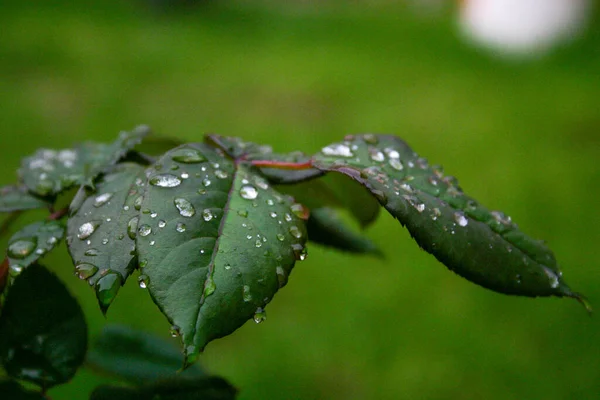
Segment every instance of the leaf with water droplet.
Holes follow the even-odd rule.
[[[26,380],[46,388],[69,381],[83,362],[87,346],[87,328],[81,308],[62,283],[54,274],[37,264],[33,264],[16,278],[7,295],[0,318],[0,362],[11,378]]]
[[[491,212],[463,193],[455,177],[444,175],[441,168],[429,166],[427,160],[417,155],[405,142],[394,136],[388,135],[354,135],[347,144],[353,149],[355,157],[340,162],[340,157],[319,153],[313,157],[313,166],[327,172],[336,172],[347,176],[364,185],[381,204],[408,229],[411,235],[423,249],[432,254],[451,270],[477,284],[502,293],[529,296],[566,296],[576,298],[588,307],[582,295],[572,292],[564,282],[552,251],[541,242],[534,240],[523,234],[509,218],[498,212]]]
[[[146,261],[141,272],[149,278],[147,289],[171,324],[178,327],[178,334],[183,342],[187,363],[191,362],[210,340],[230,334],[253,316],[259,307],[265,308],[265,299],[271,299],[280,286],[277,267],[289,275],[297,257],[292,246],[304,247],[306,239],[305,221],[293,213],[291,200],[277,193],[264,179],[241,164],[236,166],[232,161],[224,158],[214,149],[202,144],[187,144],[164,155],[157,163],[162,165],[162,170],[169,170],[176,161],[171,155],[195,150],[204,155],[206,162],[187,164],[186,169],[189,176],[175,188],[147,185],[141,208],[156,211],[165,223],[164,228],[158,228],[159,219],[143,213],[139,217],[139,226],[148,225],[153,233],[147,236],[138,235],[136,239],[140,259]],[[206,179],[211,180],[210,189],[199,194],[198,190]],[[215,176],[220,170],[222,178]]]
[[[309,218],[307,222],[307,229],[309,240],[322,245],[353,253],[373,254],[382,258],[383,254],[373,242],[346,224],[335,209],[327,208],[318,208],[311,210]]]
[[[134,205],[136,199],[142,195],[146,181],[143,167],[129,163],[123,163],[116,166],[98,181],[95,192],[82,186],[77,196],[77,204],[72,207],[72,213],[67,225],[68,236],[67,243],[69,252],[75,265],[76,274],[82,279],[87,280],[90,285],[95,287],[100,306],[105,312],[121,286],[127,279],[136,266],[135,237],[138,227],[137,223],[138,213]],[[118,280],[114,276],[103,278],[108,274],[117,274]],[[102,278],[101,288],[97,285]]]
[[[58,243],[64,236],[64,228],[61,222],[57,221],[39,221],[26,226],[13,235],[9,240],[7,251],[11,275],[12,279],[26,268],[54,249]]]
[[[45,208],[51,205],[52,203],[51,199],[37,196],[27,191],[26,187],[20,186],[6,186],[1,188],[0,189],[0,212],[9,212],[34,209]]]
[[[22,160],[19,175],[25,186],[33,193],[43,197],[56,195],[71,187],[81,185],[91,185],[98,175],[106,171],[119,161],[122,157],[145,137],[149,131],[147,127],[141,125],[130,132],[121,132],[117,140],[110,144],[106,144],[87,142],[80,145],[73,149],[54,150],[48,149],[42,149]]]

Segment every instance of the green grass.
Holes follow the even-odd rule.
[[[215,6],[179,14],[157,15],[132,5],[112,6],[100,0],[87,8],[57,3],[30,7],[17,1],[0,14],[0,114],[1,184],[11,183],[20,158],[40,147],[64,147],[81,140],[111,141],[118,131],[146,122],[158,132],[197,142],[208,131],[273,144],[277,150],[316,150],[348,133],[370,132],[397,133],[418,152],[458,176],[464,189],[487,206],[509,213],[525,232],[547,240],[563,267],[566,281],[600,308],[600,271],[598,267],[600,171],[600,77],[599,26],[595,26],[584,39],[532,63],[501,62],[460,42],[450,18],[422,19],[393,4],[370,8],[358,5],[299,13],[263,6]],[[517,298],[496,294],[473,285],[451,273],[417,246],[393,218],[384,215],[366,233],[387,253],[387,260],[350,256],[312,246],[307,260],[297,265],[289,283],[267,308],[268,320],[260,326],[250,322],[234,334],[209,345],[200,360],[210,371],[224,376],[241,389],[240,399],[588,399],[600,392],[600,324],[571,300]],[[64,249],[45,262],[61,275],[84,306],[93,338],[105,323],[126,323],[168,336],[169,326],[143,290],[128,284],[103,320],[91,290],[72,276],[72,266]],[[83,370],[71,385],[51,390],[52,399],[83,399],[96,383],[108,381]]]

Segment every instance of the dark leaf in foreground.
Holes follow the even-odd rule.
[[[2,399],[11,400],[44,400],[46,399],[41,393],[37,392],[29,391],[24,388],[17,382],[13,380],[0,379],[0,394],[2,395]]]

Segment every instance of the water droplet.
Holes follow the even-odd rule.
[[[196,214],[195,213],[195,209],[191,203],[187,200],[182,198],[174,198],[174,203],[180,214],[181,215],[185,217],[191,217]]]
[[[204,178],[202,182],[202,184],[206,187],[210,186],[211,184],[211,183],[210,179],[206,178]]]
[[[203,195],[207,193],[207,190],[205,189],[200,188],[202,189],[198,189],[197,193],[201,195]]]
[[[172,152],[172,160],[176,162],[187,164],[200,163],[208,160],[201,153],[194,149],[188,148],[182,148],[184,149],[179,149]]]
[[[207,222],[213,219],[214,216],[213,215],[209,209],[204,209],[202,213],[202,215],[203,219]]]
[[[245,199],[251,200],[256,199],[258,195],[258,191],[257,190],[254,186],[249,185],[245,185],[241,187],[240,192],[241,197]]]
[[[181,180],[177,176],[170,174],[160,174],[162,175],[157,175],[149,179],[149,183],[154,186],[161,187],[175,187],[181,185]]]
[[[386,147],[384,150],[384,151],[390,159],[399,159],[400,157],[400,153],[392,148]]]
[[[140,288],[145,289],[148,287],[149,283],[149,278],[147,275],[143,274],[141,274],[138,278],[138,284]]]
[[[321,152],[325,155],[330,156],[336,156],[349,158],[354,156],[354,154],[351,150],[349,146],[342,144],[333,144],[326,147],[322,148]]]
[[[22,259],[28,256],[36,249],[37,245],[37,237],[30,237],[28,238],[22,238],[15,241],[11,243],[8,247],[7,253],[10,258],[17,259]]]
[[[542,266],[544,271],[546,274],[548,276],[551,288],[555,289],[556,288],[560,285],[560,281],[559,278],[556,273],[549,268],[545,266]]]
[[[10,275],[15,276],[21,273],[24,267],[18,264],[10,264],[10,268],[9,273]]]
[[[150,215],[151,218],[156,218],[158,214],[156,212],[152,212]]]
[[[158,223],[158,227],[160,228],[164,228],[166,225],[166,221],[162,220],[161,219]]]
[[[390,166],[396,170],[400,171],[404,168],[402,164],[399,159],[394,158],[390,158],[389,163]]]
[[[237,213],[240,216],[246,218],[248,215],[248,211],[244,209],[240,209],[242,210],[238,210]]]
[[[138,230],[139,234],[144,237],[149,235],[152,231],[151,227],[149,225],[145,224],[144,224],[140,226]]]
[[[369,151],[369,155],[371,160],[378,162],[382,162],[385,161],[385,157],[383,153],[379,150],[374,148],[370,148]]]
[[[185,172],[183,172],[182,174],[181,172],[180,178],[184,180],[189,178],[189,174]]]
[[[108,238],[103,238],[105,239],[102,239],[101,243],[104,245],[108,244],[109,240]]]
[[[308,208],[304,207],[304,205],[297,203],[293,204],[290,208],[291,212],[297,217],[304,220],[307,220],[309,216],[309,212]]]
[[[253,318],[256,324],[257,323],[258,324],[266,320],[267,317],[266,312],[263,308],[259,307],[256,310]]]
[[[267,190],[269,187],[268,183],[263,179],[258,177],[255,180],[256,185],[263,190]]]
[[[94,248],[87,249],[84,253],[85,256],[96,256],[100,253],[99,252],[98,250]]]
[[[305,260],[307,256],[307,252],[305,247],[302,244],[296,243],[291,246],[296,260],[300,260],[301,261]]]
[[[88,263],[80,263],[75,266],[75,272],[77,276],[81,279],[87,279],[95,275],[98,270],[98,267],[92,264]]]
[[[96,284],[96,295],[99,302],[104,312],[114,299],[122,284],[120,274],[114,272],[110,272],[100,278]]]
[[[86,238],[90,237],[101,223],[100,221],[90,221],[92,222],[87,222],[81,225],[78,230],[78,234],[77,237],[81,240],[88,239]]]
[[[441,216],[441,212],[439,208],[433,208],[431,216],[432,220],[436,221],[438,217]]]
[[[228,177],[228,174],[224,171],[217,169],[215,172],[215,176],[220,179],[224,179]]]
[[[216,289],[216,285],[212,276],[213,275],[209,275],[204,285],[204,297],[207,297],[214,293]]]
[[[255,247],[260,248],[262,245],[262,243],[260,239],[256,239],[255,243]]]
[[[99,207],[105,204],[112,198],[113,194],[114,193],[105,193],[100,195],[99,195],[95,198],[94,203],[93,202],[94,207]]]
[[[294,225],[289,228],[289,230],[290,234],[296,238],[299,239],[302,237],[302,233],[298,227]]]
[[[285,236],[283,234],[279,233],[276,236],[279,241],[283,241],[285,240]]]
[[[288,280],[288,275],[285,271],[282,266],[277,266],[276,269],[276,273],[278,280],[279,288],[281,288],[287,284]]]
[[[176,226],[176,231],[179,232],[184,232],[186,229],[186,225],[182,223],[178,223]]]
[[[180,327],[176,325],[172,325],[170,329],[170,336],[174,338],[175,338],[181,335],[180,331]]]
[[[273,212],[269,212],[271,213],[269,214],[271,218],[275,218],[277,217],[277,213]]]
[[[53,236],[52,236],[47,239],[46,244],[50,246],[54,246],[58,241],[58,238]]]
[[[136,216],[132,218],[128,221],[127,228],[127,233],[130,239],[134,240],[136,237],[137,230],[138,226],[139,218],[140,217]]]
[[[224,266],[224,267],[226,270],[230,270],[231,269],[231,265],[228,263],[227,262]]]
[[[243,298],[244,302],[249,302],[252,300],[252,296],[250,292],[250,288],[248,285],[244,285],[243,288]]]
[[[362,137],[365,142],[371,144],[376,144],[378,143],[378,139],[376,135],[372,134],[366,134],[362,135]]]
[[[463,227],[468,225],[468,220],[467,218],[462,211],[458,211],[454,213],[454,218],[458,225]]]
[[[151,246],[154,246],[156,242],[153,240],[149,242],[150,247]]]
[[[287,212],[284,216],[285,221],[287,222],[291,222],[292,220],[292,216],[288,213]]]

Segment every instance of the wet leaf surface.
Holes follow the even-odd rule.
[[[21,186],[7,186],[0,188],[0,212],[8,212],[44,208],[50,206],[52,202],[48,199],[38,197],[28,192],[26,188]]]

